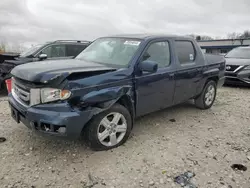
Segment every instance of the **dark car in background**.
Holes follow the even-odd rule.
[[[4,81],[10,78],[10,73],[11,71],[15,66],[27,63],[46,60],[51,60],[68,59],[76,57],[79,53],[80,53],[91,43],[90,41],[70,40],[59,40],[52,42],[48,42],[44,44],[41,44],[34,46],[20,54],[15,54],[15,56],[12,55],[11,58],[7,58],[1,65],[0,63],[0,90],[5,85]]]
[[[2,63],[6,60],[13,60],[20,55],[20,53],[8,52],[0,52],[0,65]]]
[[[246,85],[250,86],[250,47],[237,47],[232,50],[225,56],[226,62],[226,67],[225,78],[226,76],[225,84],[240,85]]]

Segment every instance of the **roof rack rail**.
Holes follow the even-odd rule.
[[[61,42],[71,42],[84,43],[89,43],[92,41],[82,40],[57,40],[55,41],[54,42],[54,43]]]

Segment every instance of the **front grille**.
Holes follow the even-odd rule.
[[[12,84],[13,84],[12,88],[13,88],[12,92],[13,92],[15,98],[21,102],[21,103],[25,105],[29,105],[30,103],[30,88],[26,85],[22,83],[17,79],[14,79]]]
[[[40,92],[41,88],[47,87],[45,84],[27,81],[16,77],[12,77],[12,94],[15,99],[20,103],[25,106],[32,106],[40,103],[41,101],[40,96]]]
[[[238,68],[240,67],[237,65],[226,65],[226,71],[233,72],[234,71]]]

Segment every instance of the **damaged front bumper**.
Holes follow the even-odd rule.
[[[58,136],[67,138],[71,139],[75,139],[79,138],[81,134],[84,127],[92,117],[94,113],[93,109],[81,111],[71,108],[67,103],[63,103],[43,104],[31,107],[25,107],[16,101],[13,97],[11,93],[9,95],[9,103],[11,111],[12,118],[18,123],[22,122],[22,123],[35,132],[43,135]]]

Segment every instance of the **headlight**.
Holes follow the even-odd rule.
[[[250,65],[246,67],[243,69],[250,70]]]
[[[65,100],[69,98],[71,94],[71,92],[67,90],[63,90],[51,88],[44,88],[42,89],[41,90],[41,102],[43,103],[50,102],[58,100]]]

